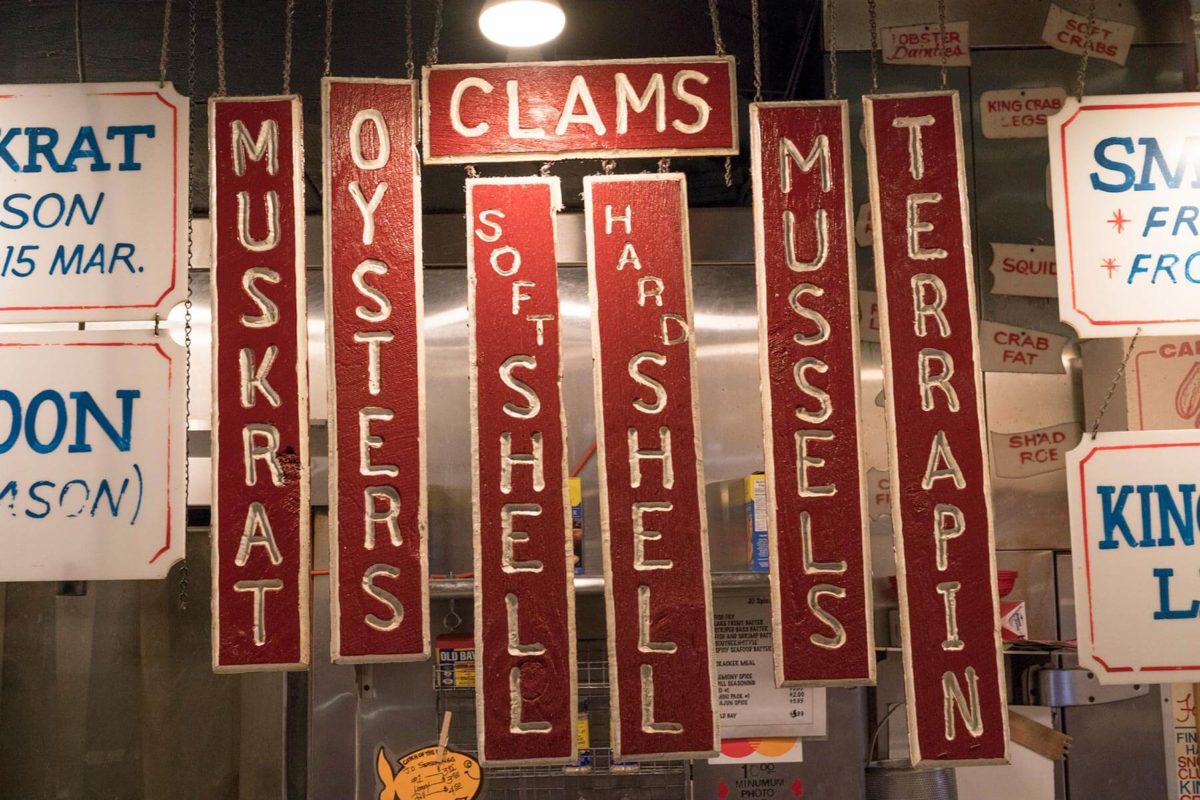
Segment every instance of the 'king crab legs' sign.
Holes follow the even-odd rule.
[[[571,508],[567,489],[566,432],[561,389],[562,370],[557,277],[555,213],[561,206],[559,178],[469,179],[466,184],[471,421],[473,480],[477,731],[481,763],[565,764],[576,759],[577,697]]]
[[[323,82],[325,162],[325,263],[330,443],[330,536],[332,655],[335,662],[422,660],[429,656],[428,615],[426,465],[420,191],[415,145],[416,85],[414,81],[327,78]]]
[[[584,185],[595,377],[598,453],[614,753],[623,758],[667,757],[700,758],[713,754],[717,745],[713,633],[706,518],[692,316],[691,265],[684,175],[654,175],[585,177]]]
[[[310,509],[309,498],[307,348],[305,301],[301,104],[298,96],[211,99],[209,105],[213,247],[213,411],[212,447],[213,485],[212,608],[214,670],[225,672],[306,668],[309,658]]]
[[[1200,96],[1193,94],[1151,94],[1070,98],[1048,124],[1051,184],[1055,222],[1060,317],[1083,337],[1128,337],[1140,329],[1150,335],[1200,333],[1200,164],[1194,152],[1195,129],[1200,122]]]
[[[665,157],[680,155],[734,155],[738,152],[735,66],[732,56],[639,60],[437,65],[425,68],[423,89],[424,153],[426,163],[458,163],[572,158]]]
[[[879,299],[891,475],[891,495],[911,757],[915,763],[944,765],[1001,762],[1007,760],[1007,718],[980,374],[959,99],[957,91],[919,94],[867,96],[864,100],[877,289]]]
[[[778,685],[872,685],[875,673],[865,476],[859,433],[859,335],[849,160],[850,136],[846,100],[808,103],[755,103],[750,106],[758,298],[759,337],[766,464],[775,675]]]

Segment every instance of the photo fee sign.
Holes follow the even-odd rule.
[[[1129,337],[1139,329],[1146,335],[1186,334],[1200,332],[1200,168],[1192,132],[1200,122],[1200,94],[1163,94],[1084,97],[1082,103],[1072,97],[1048,123],[1060,317],[1084,338]]]
[[[959,98],[957,91],[864,97],[865,122],[891,470],[890,483],[910,749],[914,764],[945,765],[1005,762],[1008,755],[1008,733],[978,343]]]
[[[674,59],[437,65],[423,69],[424,158],[426,163],[459,163],[574,158],[606,158],[738,154],[735,66],[732,55]]]
[[[117,320],[146,320],[166,314],[186,296],[189,110],[187,101],[168,82],[11,85],[0,89],[0,323]]]
[[[305,668],[309,661],[310,530],[306,314],[305,301],[301,103],[293,96],[212,99],[209,103],[213,264],[212,579],[213,666],[217,672]]]
[[[850,136],[846,100],[808,103],[754,103],[750,109],[751,124],[761,384],[764,425],[775,677],[779,685],[858,685],[874,683],[875,667],[870,582],[866,479],[859,434],[859,334],[849,160]]]
[[[0,582],[29,581],[162,579],[184,552],[185,509],[183,473],[184,443],[184,353],[165,333],[157,336],[148,331],[73,332],[0,334],[0,553]]]
[[[691,265],[685,178],[680,174],[584,177],[584,192],[592,323],[597,432],[613,748],[619,758],[707,758],[717,751],[714,640],[692,312]]]
[[[565,418],[562,399],[555,217],[562,204],[558,177],[477,179],[467,180],[468,298],[475,594],[476,720],[481,763],[565,764],[577,759],[576,732],[577,701],[571,505],[569,501]]]
[[[1200,614],[1200,555],[1195,546],[1198,499],[1194,475],[1200,454],[1200,434],[1197,430],[1102,432],[1094,439],[1086,435],[1080,445],[1067,454],[1067,477],[1070,509],[1079,660],[1105,684],[1134,684],[1200,681],[1200,640],[1193,633]]]
[[[325,78],[323,82],[325,169],[324,203],[330,462],[331,655],[336,663],[421,660],[429,656],[425,418],[420,184],[416,152],[416,83],[402,80]]]

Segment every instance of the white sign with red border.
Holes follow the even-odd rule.
[[[1079,660],[1105,684],[1126,684],[1200,681],[1200,639],[1195,633],[1200,614],[1200,551],[1195,546],[1197,489],[1196,466],[1200,457],[1200,430],[1102,432],[1094,440],[1089,436],[1067,455],[1067,474],[1070,509]]]
[[[1190,134],[1200,123],[1200,93],[1086,97],[1082,103],[1070,97],[1061,112],[1048,121],[1057,261],[1060,317],[1084,338],[1129,337],[1139,330],[1148,335],[1200,333],[1200,174],[1191,154]]]
[[[188,201],[189,103],[168,82],[13,85],[0,88],[0,323],[135,320],[164,316],[185,297],[186,212]]]

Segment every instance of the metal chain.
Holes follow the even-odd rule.
[[[192,358],[193,296],[191,269],[193,262],[193,210],[189,191],[188,200],[186,286],[187,291],[184,307],[185,387],[185,439],[184,484],[185,527],[183,532],[184,540],[184,558],[180,566],[180,582],[177,604],[181,611],[188,610],[188,582],[189,572],[186,556],[186,509],[188,494],[190,490],[190,463],[187,438],[190,426]],[[195,96],[196,72],[197,0],[189,0],[189,16],[187,58],[187,89],[189,100]],[[189,176],[195,181],[198,164],[195,153],[195,137],[189,137]]]
[[[1096,5],[1095,0],[1088,0],[1087,28],[1084,34],[1081,56],[1076,77],[1076,99],[1082,101],[1085,86],[1095,21]]]
[[[755,90],[754,101],[758,102],[762,101],[762,85],[761,50],[760,27],[759,0],[751,0],[752,33],[753,53],[753,69]]]
[[[872,92],[877,92],[879,87],[879,40],[877,14],[877,0],[867,0],[870,37],[870,65],[871,87]]]
[[[555,162],[549,161],[545,161],[541,166],[538,173],[539,177],[549,177],[551,173],[551,170]]]
[[[214,17],[216,40],[217,74],[217,84],[216,95],[224,97],[227,93],[225,54],[225,43],[223,19],[223,0],[215,0]]]
[[[435,7],[435,18],[433,34],[430,46],[427,53],[427,63],[432,66],[438,64],[440,42],[443,26],[443,10],[444,0],[436,0]]]
[[[829,53],[831,94],[833,100],[838,98],[837,28],[837,13],[835,0],[826,0],[827,18],[829,29]]]
[[[476,178],[480,177],[479,173],[473,164],[468,164],[464,167],[467,178]]]
[[[732,157],[726,156],[724,164],[724,183],[726,188],[733,188],[733,178]]]
[[[945,0],[937,0],[937,7],[939,31],[940,73],[940,86],[944,91],[947,87],[948,81],[946,30],[946,7]]]
[[[669,173],[671,160],[665,157],[659,159],[657,163],[657,169],[659,174]]]
[[[282,86],[283,94],[291,94],[291,86],[293,51],[293,42],[295,7],[295,0],[286,0],[284,47],[283,76]]]
[[[614,174],[616,166],[616,161],[613,159],[602,159],[601,164],[603,174],[608,175]]]
[[[334,0],[326,0],[325,7],[324,32],[324,49],[323,76],[331,76],[333,25],[333,16]]]
[[[406,76],[409,80],[413,80],[415,69],[414,56],[413,31],[412,0],[405,0],[405,8],[404,12],[405,16],[406,72]]]
[[[708,0],[708,12],[710,19],[714,41],[715,53],[718,55],[725,55],[726,51],[720,27],[718,0]]]
[[[1091,440],[1095,440],[1102,420],[1106,412],[1110,402],[1126,370],[1127,365],[1142,329],[1139,325],[1131,340],[1116,373],[1111,382],[1091,427]]]
[[[166,82],[169,57],[170,32],[172,5],[172,0],[165,0],[164,5],[162,32],[160,50],[159,73],[159,87],[163,88]]]

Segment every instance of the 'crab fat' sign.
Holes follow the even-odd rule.
[[[439,65],[425,68],[423,89],[424,153],[426,163],[454,163],[557,158],[602,158],[685,155],[733,155],[738,151],[734,60],[730,55],[675,59]]]
[[[915,764],[962,764],[995,762],[1007,759],[1008,733],[980,373],[959,99],[957,91],[920,94],[868,96],[864,100],[877,284],[879,297],[891,473],[890,491],[896,554],[910,749]]]
[[[1200,122],[1200,96],[1192,93],[1085,97],[1082,103],[1072,98],[1048,122],[1060,317],[1084,337],[1128,337],[1139,329],[1149,335],[1200,333],[1200,156],[1194,131]]]
[[[757,103],[750,106],[763,416],[771,555],[772,617],[776,681],[780,684],[850,685],[872,683],[875,677],[865,480],[859,434],[859,337],[849,162],[850,136],[846,100],[808,103]]]
[[[188,103],[170,84],[146,83],[95,83],[0,86],[0,323],[147,319],[164,315],[185,297],[184,276],[188,194]]]
[[[1067,476],[1070,507],[1079,658],[1105,684],[1200,681],[1200,640],[1193,633],[1200,616],[1200,552],[1196,548],[1197,499],[1195,469],[1200,452],[1200,432],[1193,430],[1100,433],[1095,440],[1089,437],[1067,455]]]
[[[467,194],[470,375],[474,521],[475,630],[478,685],[476,693],[478,741],[482,763],[567,763],[576,759],[576,675],[571,504],[567,488],[566,433],[561,386],[562,370],[557,278],[555,214],[561,207],[559,178],[468,179]]]
[[[714,646],[691,297],[691,265],[684,176],[675,173],[637,176],[590,176],[584,182],[595,377],[597,434],[601,493],[601,517],[610,664],[613,747],[620,757],[706,757],[716,750]]]
[[[416,83],[403,80],[325,78],[323,85],[325,192],[326,293],[330,450],[330,538],[332,654],[336,662],[421,660],[429,656],[424,369],[420,189],[416,150]]]
[[[251,98],[216,98],[209,101],[213,246],[213,379],[214,405],[212,439],[213,595],[213,665],[217,672],[305,668],[309,661],[310,535],[306,313],[305,300],[301,104],[298,96]]]

